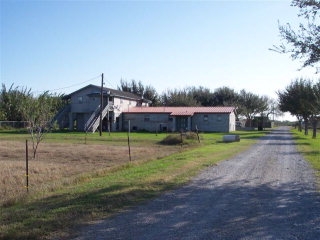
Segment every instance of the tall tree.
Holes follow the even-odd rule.
[[[150,107],[151,106],[159,106],[160,104],[160,100],[159,96],[154,87],[153,87],[149,85],[144,88],[145,89],[143,94],[143,98],[151,101]]]
[[[238,113],[241,115],[245,116],[249,122],[249,125],[252,126],[252,123],[253,117],[264,112],[268,109],[268,103],[267,98],[254,94],[243,89],[243,90],[240,91],[239,96],[239,102]]]
[[[214,91],[214,101],[213,99],[214,103],[213,104],[217,106],[237,106],[238,104],[239,99],[239,95],[235,90],[228,87],[220,87]]]
[[[23,88],[16,87],[12,84],[8,90],[4,84],[2,84],[2,88],[0,94],[0,104],[1,120],[8,121],[23,121],[22,107],[21,103],[25,97],[31,96],[31,89]]]
[[[201,87],[190,87],[185,90],[188,91],[188,92],[197,103],[198,104],[202,106],[212,106],[213,104],[213,94],[210,90],[210,89],[200,86]]]
[[[193,96],[188,90],[186,87],[185,89],[179,90],[180,89],[168,90],[162,94],[162,104],[166,106],[200,106],[200,105]]]
[[[126,81],[122,79],[120,81],[120,88],[118,85],[118,90],[124,91],[126,92],[130,92],[140,96],[143,96],[144,90],[145,89],[141,81],[137,82],[133,79],[130,81]]]
[[[320,0],[292,0],[291,5],[299,8],[301,13],[297,16],[304,18],[304,23],[300,23],[297,30],[293,28],[290,23],[283,25],[279,25],[279,30],[282,42],[280,46],[275,46],[271,49],[280,53],[290,53],[293,60],[299,59],[303,60],[302,68],[309,66],[316,67],[320,60],[320,27],[319,23],[320,17],[318,12],[320,8]]]
[[[279,103],[274,99],[270,98],[267,97],[268,107],[265,113],[263,114],[269,118],[270,114],[271,115],[273,116],[273,120],[274,120],[274,116],[283,116],[283,112],[281,111],[279,107]]]
[[[120,88],[118,85],[118,90],[126,92],[130,92],[135,94],[146,99],[151,101],[151,106],[156,106],[160,105],[160,99],[158,94],[155,89],[155,88],[150,85],[145,87],[141,81],[136,82],[134,79],[130,81],[126,81],[122,79],[120,81]]]
[[[304,120],[305,126],[305,135],[308,135],[308,130],[309,118],[313,115],[314,111],[314,107],[313,106],[316,100],[313,87],[312,81],[308,79],[304,79],[300,78],[295,80],[291,82],[291,84],[286,87],[285,90],[277,92],[279,100],[279,106],[281,111],[285,112],[289,112],[298,118],[300,125],[303,119]]]
[[[318,79],[318,82],[314,84],[313,88],[313,92],[315,99],[315,101],[313,105],[313,113],[311,117],[312,124],[313,128],[313,132],[312,137],[315,138],[316,138],[317,134],[317,130],[318,122],[320,118],[320,79]]]

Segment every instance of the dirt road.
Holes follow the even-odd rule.
[[[249,150],[229,160],[222,162],[217,166],[209,168],[198,176],[187,186],[165,194],[158,198],[146,204],[127,211],[113,218],[94,223],[83,228],[78,235],[77,240],[90,239],[167,239],[304,239],[320,239],[320,196],[316,191],[315,180],[313,172],[297,151],[291,136],[287,128],[279,128],[263,138]]]

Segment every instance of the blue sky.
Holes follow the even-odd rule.
[[[1,0],[1,82],[9,87],[10,85],[27,87],[38,93],[47,90],[60,93],[69,93],[88,84],[100,84],[100,74],[104,73],[107,87],[116,88],[120,83],[120,79],[141,81],[145,85],[152,85],[160,94],[167,89],[182,88],[189,86],[203,86],[213,90],[219,87],[227,86],[237,90],[245,89],[254,93],[276,98],[275,92],[282,89],[289,84],[291,80],[300,77],[316,78],[314,69],[297,70],[301,64],[297,61],[292,61],[288,55],[283,55],[267,50],[280,42],[277,22],[298,24],[298,9],[290,6],[290,1],[285,0],[271,1],[43,1],[29,1]]]

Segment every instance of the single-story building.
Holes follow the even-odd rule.
[[[130,122],[130,129],[133,130],[160,131],[168,131],[172,132],[181,131],[193,131],[197,130],[207,132],[228,132],[235,131],[235,107],[133,107],[123,112],[123,129],[126,130],[129,128],[129,120]]]

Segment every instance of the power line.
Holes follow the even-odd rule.
[[[86,83],[90,81],[94,80],[98,78],[100,78],[101,75],[99,75],[97,76],[87,80],[80,83],[75,84],[65,87],[55,89],[49,90],[50,92],[54,91],[61,90],[73,87],[78,86],[84,83]]]
[[[105,79],[106,82],[114,89],[116,89],[114,86],[109,80]]]
[[[67,89],[73,87],[78,86],[80,85],[94,80],[100,78],[101,75],[96,76],[94,77],[79,83],[78,83],[64,87],[59,88],[55,89],[47,90],[45,91],[51,92],[57,91],[60,90]],[[45,92],[43,91],[39,91],[39,90],[37,91],[33,91],[30,93],[34,93]]]

